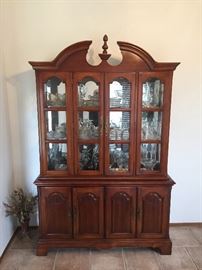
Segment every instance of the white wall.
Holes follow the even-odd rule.
[[[101,50],[103,34],[107,33],[109,37],[109,52],[116,56],[120,56],[116,42],[118,40],[130,42],[140,46],[151,54],[156,61],[182,62],[174,74],[172,107],[170,141],[169,164],[169,173],[178,184],[173,188],[171,222],[197,222],[202,220],[200,194],[201,185],[200,164],[200,145],[199,126],[201,122],[200,107],[200,82],[201,66],[200,62],[201,52],[201,1],[108,1],[34,1],[29,0],[25,1],[4,1],[4,12],[6,20],[5,29],[5,60],[10,119],[12,135],[11,139],[13,150],[12,154],[14,169],[14,178],[16,186],[22,184],[35,193],[35,188],[32,183],[39,173],[37,123],[35,87],[34,73],[28,63],[29,60],[50,61],[64,48],[75,42],[86,40],[93,40],[94,57]]]
[[[8,103],[6,91],[6,82],[4,66],[5,60],[4,62],[4,58],[3,39],[0,48],[0,257],[4,249],[11,237],[14,231],[15,227],[15,223],[12,223],[11,218],[5,218],[5,210],[3,206],[2,202],[7,200],[7,196],[13,189],[14,182],[13,177],[12,150],[10,144],[10,130],[8,114]],[[0,36],[3,37],[4,35],[4,30],[3,25],[4,19],[4,15],[1,8],[1,2],[0,4]]]

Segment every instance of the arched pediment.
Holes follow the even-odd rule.
[[[88,71],[105,72],[109,71],[114,72],[120,72],[124,70],[125,72],[142,71],[172,70],[174,70],[179,63],[160,63],[155,61],[146,51],[139,47],[133,44],[125,42],[119,41],[117,43],[120,49],[122,55],[122,59],[121,63],[115,66],[110,65],[108,61],[111,55],[107,53],[108,46],[107,43],[108,38],[105,34],[104,39],[103,52],[99,55],[101,59],[101,63],[96,66],[91,65],[87,62],[86,57],[87,54],[92,41],[84,41],[73,44],[61,51],[56,57],[53,61],[45,62],[35,62],[31,61],[29,62],[35,70],[55,70],[59,69],[65,71]]]

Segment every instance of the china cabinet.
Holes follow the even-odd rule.
[[[35,183],[38,189],[39,199],[39,219],[40,235],[37,246],[37,255],[46,255],[49,248],[66,247],[91,247],[100,248],[123,247],[151,247],[159,250],[161,254],[171,254],[171,242],[169,236],[169,217],[171,189],[174,183],[167,173],[168,142],[172,79],[174,69],[179,63],[158,63],[145,51],[139,47],[125,42],[118,42],[122,57],[121,63],[115,66],[110,64],[107,43],[108,37],[104,36],[103,52],[99,54],[101,61],[98,65],[90,65],[85,59],[92,41],[85,41],[74,44],[63,50],[52,62],[30,62],[36,73],[40,148],[40,174]]]

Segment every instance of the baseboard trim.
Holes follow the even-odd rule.
[[[202,222],[187,222],[185,223],[170,223],[170,225],[174,227],[174,226],[178,227],[176,226],[202,226]]]

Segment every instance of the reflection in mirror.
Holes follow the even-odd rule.
[[[130,113],[128,112],[124,112],[116,111],[114,112],[110,111],[110,140],[128,140],[129,138],[130,117]]]
[[[79,138],[82,139],[97,139],[99,136],[99,129],[98,124],[99,120],[98,119],[98,112],[97,112],[81,111],[83,112],[79,112]]]
[[[124,172],[128,171],[129,150],[129,145],[127,144],[110,144],[109,147],[110,159],[110,163],[109,167],[110,171],[119,172]]]
[[[163,104],[163,100],[164,84],[158,79],[153,78],[143,83],[142,94],[142,106],[145,107],[161,107]]]
[[[65,106],[66,104],[65,84],[60,79],[56,77],[52,77],[44,84],[45,98],[47,107],[48,106]]]
[[[62,111],[46,111],[46,115],[47,131],[47,138],[50,139],[65,139],[66,137],[66,112]]]
[[[48,170],[66,170],[67,168],[67,145],[62,143],[63,144],[55,143],[49,143],[48,146]]]
[[[79,106],[98,106],[99,104],[99,87],[97,82],[95,82],[92,78],[88,78],[88,77],[79,82],[78,87],[78,102]]]
[[[81,145],[80,145],[79,149],[80,157],[80,169],[83,170],[99,170],[99,145],[97,144],[85,144]]]
[[[130,97],[131,85],[127,79],[123,78],[118,78],[111,83],[110,84],[110,108],[117,107],[119,108],[124,107],[122,108],[126,107],[126,108],[130,107]]]
[[[141,144],[141,170],[150,170],[159,171],[160,169],[160,144]]]
[[[156,140],[161,139],[161,135],[162,119],[162,113],[160,112],[142,112],[142,140],[148,140],[146,139]]]

